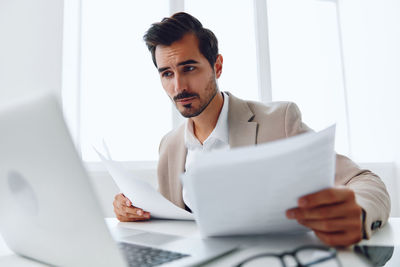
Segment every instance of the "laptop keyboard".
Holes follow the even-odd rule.
[[[124,255],[128,262],[130,267],[137,267],[135,266],[144,267],[157,266],[163,264],[189,256],[189,255],[179,253],[175,252],[158,249],[150,247],[142,246],[129,243],[121,242],[117,244],[122,251]]]

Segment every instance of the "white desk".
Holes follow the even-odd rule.
[[[285,236],[270,236],[225,238],[231,242],[236,242],[240,245],[240,249],[211,262],[206,266],[231,266],[241,260],[255,254],[266,251],[281,252],[284,250],[289,250],[304,244],[320,244],[320,241],[312,233],[298,236],[289,235]],[[121,236],[127,236],[132,234],[132,229],[149,231],[161,233],[177,235],[195,238],[200,238],[195,222],[181,221],[152,220],[147,222],[125,223],[121,223],[112,218],[107,218],[106,221],[113,234]],[[385,227],[374,234],[371,240],[363,241],[360,244],[379,245],[400,245],[400,218],[390,218],[389,222]],[[35,266],[45,266],[18,256],[8,249],[2,238],[0,236],[0,266]],[[349,250],[339,250],[339,257],[344,267],[349,266],[355,267],[358,266],[368,266],[364,260]],[[399,253],[395,249],[395,253]]]

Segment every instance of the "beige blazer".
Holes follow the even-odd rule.
[[[243,146],[254,145],[292,136],[311,130],[302,121],[300,112],[296,104],[289,102],[273,102],[266,104],[250,101],[245,101],[235,97],[226,91],[230,98],[228,115],[229,135],[229,143],[231,148]],[[363,208],[366,213],[364,228],[368,239],[372,232],[384,225],[389,217],[390,207],[390,199],[384,184],[378,176],[368,170],[362,170],[352,161],[345,156],[337,154],[336,163],[335,185],[345,185],[355,191],[357,203]],[[184,124],[165,135],[161,141],[159,151],[158,174],[159,192],[180,208],[185,208],[182,196],[182,186],[179,177],[184,171],[187,150],[184,144]]]

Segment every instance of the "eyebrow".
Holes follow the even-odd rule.
[[[195,60],[191,59],[188,60],[184,61],[177,64],[177,66],[179,66],[191,64],[196,64],[200,63]],[[170,67],[160,67],[162,68],[158,68],[158,72],[160,73],[168,69],[170,69]]]

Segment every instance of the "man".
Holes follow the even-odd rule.
[[[265,104],[238,99],[228,92],[220,92],[216,81],[222,74],[223,58],[218,52],[217,39],[211,31],[202,27],[201,23],[191,15],[181,12],[152,25],[145,35],[144,39],[151,53],[153,61],[160,75],[162,86],[181,114],[188,119],[186,123],[167,134],[161,141],[159,151],[158,175],[159,189],[164,196],[179,207],[188,209],[190,205],[186,197],[186,193],[179,180],[179,175],[195,163],[195,154],[203,150],[224,149],[267,142],[296,135],[310,130],[301,120],[300,112],[294,103],[280,102]],[[349,159],[341,155],[337,155],[336,162],[335,187],[301,197],[298,201],[298,207],[287,211],[286,216],[313,230],[324,243],[334,246],[348,246],[371,236],[372,232],[384,225],[389,216],[390,200],[385,187],[379,177],[367,170],[362,170]],[[146,220],[150,218],[150,214],[131,203],[124,195],[118,194],[114,201],[114,210],[119,221],[131,221]]]

